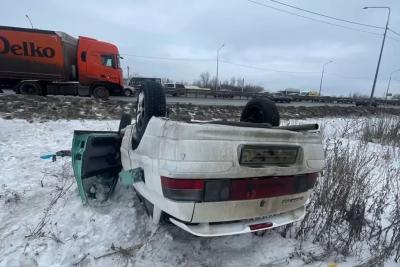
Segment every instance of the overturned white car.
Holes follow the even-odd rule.
[[[324,154],[317,124],[283,126],[279,127],[279,115],[275,104],[267,100],[257,99],[252,100],[247,104],[242,113],[241,122],[214,121],[208,122],[183,122],[166,119],[165,97],[161,86],[150,82],[144,86],[138,96],[136,123],[131,124],[129,116],[123,115],[119,132],[107,132],[75,131],[72,152],[73,167],[81,197],[84,203],[88,203],[92,198],[103,202],[112,192],[118,180],[126,184],[131,184],[155,223],[162,221],[168,221],[197,236],[219,236],[245,233],[268,229],[298,221],[304,216],[306,203],[309,198],[319,173],[324,167]]]

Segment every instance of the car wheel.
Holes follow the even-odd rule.
[[[118,132],[120,133],[122,129],[126,128],[127,126],[131,124],[132,118],[133,117],[129,114],[126,113],[122,114],[122,115],[120,120]]]
[[[96,98],[102,99],[104,100],[108,99],[110,95],[109,91],[106,87],[102,86],[98,86],[93,89],[93,96]]]
[[[123,92],[124,96],[128,97],[132,96],[133,92],[129,89],[124,89]]]
[[[144,133],[148,123],[153,116],[160,117],[166,117],[166,100],[164,92],[162,86],[157,83],[153,82],[146,82],[141,88],[138,95],[137,99],[136,114],[136,129],[138,144],[141,139]]]
[[[274,126],[279,126],[280,122],[280,117],[279,112],[275,103],[270,100],[266,99],[253,99],[247,103],[241,114],[240,121],[244,122],[261,123],[268,123]]]

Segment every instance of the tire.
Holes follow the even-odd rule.
[[[30,95],[41,95],[42,89],[40,85],[38,83],[34,82],[23,82],[19,84],[18,83],[17,89],[21,94]]]
[[[137,143],[139,143],[146,129],[148,123],[153,116],[158,117],[166,117],[166,100],[164,91],[161,85],[157,83],[153,82],[145,82],[138,93],[136,111],[136,135]]]
[[[127,126],[131,124],[132,118],[133,117],[129,114],[125,113],[123,113],[120,120],[118,132],[120,133],[122,129],[126,128]]]
[[[279,112],[275,103],[268,99],[253,99],[247,103],[241,114],[240,121],[244,122],[261,123],[268,123],[274,126],[280,126],[280,117]]]
[[[110,94],[109,90],[106,87],[102,86],[96,86],[93,90],[92,95],[96,98],[105,100],[109,98]]]
[[[133,94],[132,90],[131,90],[127,88],[123,90],[123,92],[124,96],[129,97],[133,95]]]

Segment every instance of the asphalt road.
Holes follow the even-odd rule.
[[[167,103],[171,104],[180,103],[191,103],[195,105],[200,105],[223,106],[228,105],[233,106],[245,106],[249,100],[245,99],[224,99],[208,98],[176,97],[167,97]],[[282,106],[327,106],[325,105],[334,106],[350,106],[355,104],[342,104],[328,103],[306,102],[293,102],[289,103],[277,103],[277,105]],[[113,99],[117,99],[123,101],[136,101],[135,97],[122,97],[116,96],[118,97],[110,97]]]

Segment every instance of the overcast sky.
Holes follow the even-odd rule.
[[[20,1],[4,1],[0,10],[0,25],[23,27],[30,27],[24,15],[29,14],[35,28],[63,31],[77,37],[83,35],[114,43],[118,46],[123,57],[122,64],[125,72],[128,65],[134,73],[143,76],[168,78],[178,81],[192,81],[198,79],[200,73],[208,71],[213,76],[216,71],[216,50],[223,44],[220,54],[220,80],[227,80],[231,77],[243,77],[245,82],[260,85],[271,91],[290,87],[306,90],[319,88],[322,66],[326,61],[333,60],[327,67],[323,87],[323,94],[346,95],[355,92],[370,94],[382,39],[382,35],[377,35],[345,29],[294,16],[243,0],[218,1],[214,0],[182,0],[90,1]],[[400,0],[282,0],[280,1],[314,11],[358,22],[382,26],[386,23],[387,11],[383,9],[362,10],[363,6],[391,6],[392,12],[389,27],[400,34]],[[400,67],[400,37],[391,33],[388,35],[399,40],[387,39],[383,55],[376,95],[381,97],[386,89],[390,72]],[[284,7],[266,0],[253,0],[261,3],[311,17],[382,34],[383,30],[363,27],[325,19]],[[400,92],[400,71],[393,76],[392,90],[395,94]],[[132,55],[151,57],[197,59],[203,60],[168,60],[141,58]],[[268,70],[279,70],[299,73],[277,72]],[[242,67],[237,65],[251,66],[255,68]]]

